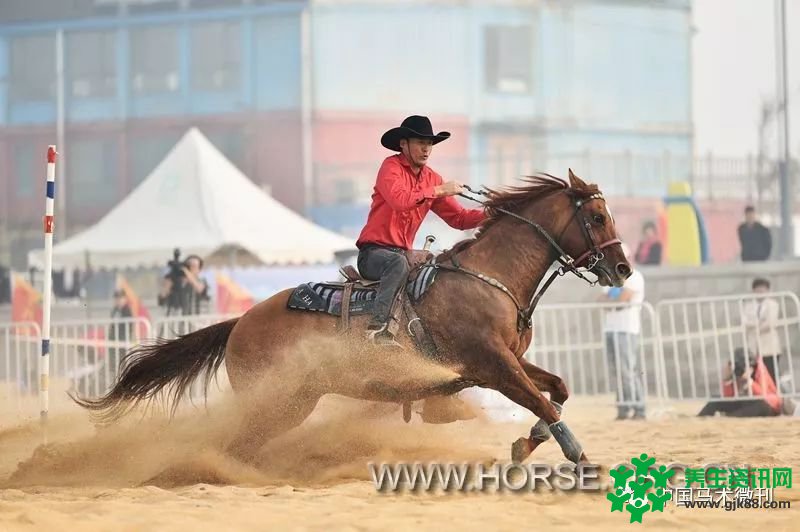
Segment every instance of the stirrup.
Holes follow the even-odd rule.
[[[378,334],[382,333],[387,331],[388,327],[388,322],[384,322],[379,329],[366,329],[366,336],[368,340],[373,341]]]
[[[394,339],[393,335],[388,333],[388,323],[385,323],[379,330],[367,330],[367,338],[369,342],[378,347],[393,347],[402,349],[406,349]]]
[[[397,349],[403,350],[406,348],[401,344],[397,342],[397,341],[390,337],[379,337],[374,338],[372,343],[377,347],[391,347]]]

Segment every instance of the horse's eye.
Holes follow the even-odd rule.
[[[604,223],[604,216],[599,214],[595,214],[593,217],[594,224],[601,225]]]

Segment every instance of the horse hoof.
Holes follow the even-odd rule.
[[[582,453],[579,459],[578,465],[579,464],[588,464],[590,463],[588,459],[585,454],[586,453]]]
[[[511,456],[514,463],[521,463],[530,456],[533,451],[534,447],[529,439],[524,437],[521,437],[512,444]]]

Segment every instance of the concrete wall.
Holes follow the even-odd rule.
[[[752,279],[762,276],[770,281],[773,291],[790,291],[800,294],[800,261],[784,262],[774,261],[759,263],[736,263],[682,268],[674,267],[642,267],[641,270],[646,280],[645,297],[648,302],[655,304],[664,299],[691,297],[716,296],[749,293]],[[583,302],[595,300],[600,292],[600,287],[590,287],[584,282],[572,276],[565,276],[554,283],[543,298],[541,303]]]

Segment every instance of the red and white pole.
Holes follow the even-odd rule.
[[[47,152],[46,195],[44,226],[44,271],[42,337],[41,353],[39,367],[39,393],[41,422],[46,427],[47,418],[49,407],[49,368],[50,334],[51,301],[52,287],[52,260],[55,188],[55,166],[57,155],[56,146],[50,145]]]

